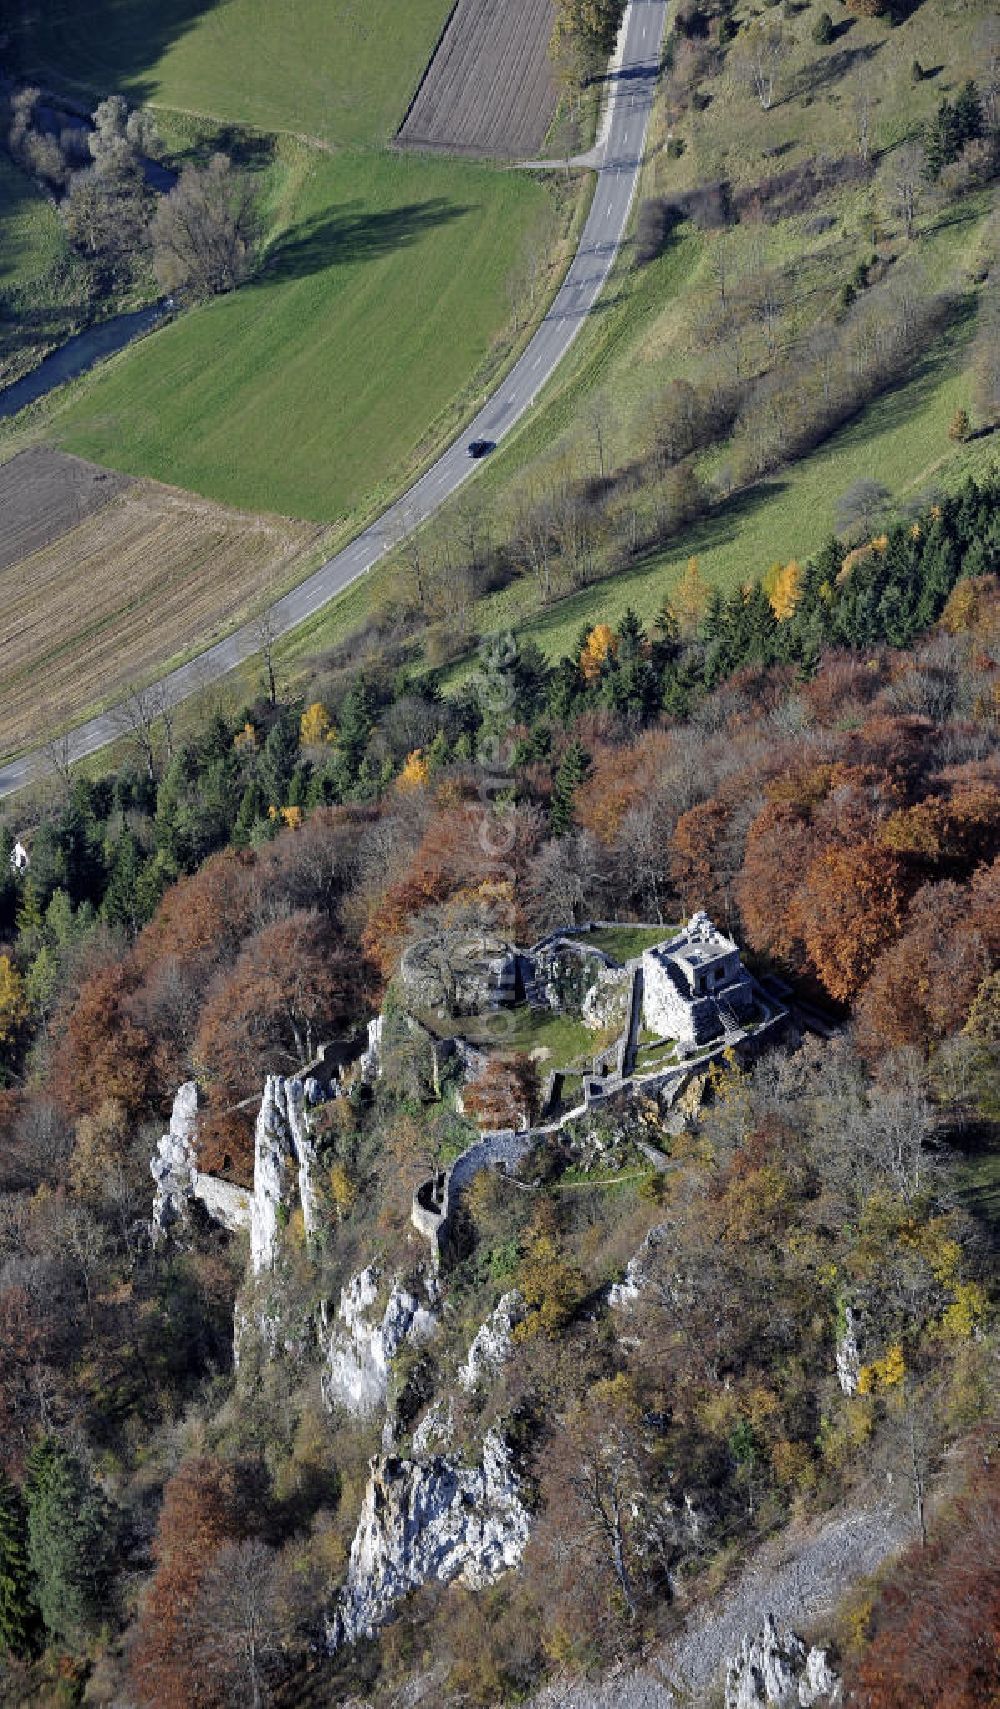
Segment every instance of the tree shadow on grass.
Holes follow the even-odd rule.
[[[525,618],[519,626],[519,632],[537,637],[552,628],[575,621],[592,620],[596,590],[603,588],[616,595],[640,586],[655,569],[669,576],[672,568],[667,561],[676,555],[678,561],[732,543],[747,520],[761,508],[786,491],[788,483],[780,479],[768,479],[727,499],[705,517],[682,528],[675,534],[647,547],[627,565],[557,598]]]
[[[962,296],[951,300],[946,317],[908,371],[868,402],[860,404],[856,412],[815,449],[818,453],[836,446],[870,445],[878,434],[900,428],[924,410],[932,393],[963,361],[962,353],[975,329],[977,308],[974,298]],[[942,450],[946,448],[945,430],[948,422],[942,422]]]
[[[790,80],[781,100],[774,101],[776,107],[798,98],[808,95],[814,98],[822,92],[841,81],[853,70],[870,62],[884,45],[880,40],[852,48],[844,48],[811,62],[802,68]]]
[[[100,0],[89,9],[88,38],[100,46],[100,59],[109,81],[105,92],[124,91],[133,105],[143,105],[156,98],[158,84],[150,74],[177,40],[195,26],[203,14],[214,9],[219,0],[132,0],[127,9],[117,0]],[[21,15],[11,30],[10,54],[14,71],[29,77],[42,65],[47,80],[59,84],[61,74],[72,86],[78,73],[69,54],[53,52],[53,24],[47,20],[45,6],[10,8]]]
[[[344,204],[334,215],[320,214],[297,225],[271,247],[256,282],[269,283],[306,277],[331,267],[375,259],[416,242],[425,233],[446,224],[473,210],[469,207],[439,197],[378,212],[364,209],[360,202]]]
[[[195,121],[192,126],[190,138],[186,145],[171,152],[171,159],[178,168],[184,164],[205,165],[214,154],[221,152],[229,158],[234,166],[245,172],[252,174],[265,170],[273,161],[276,151],[277,138],[265,132],[258,132],[235,123],[219,124]]]

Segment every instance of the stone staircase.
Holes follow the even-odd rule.
[[[724,1041],[726,1045],[738,1042],[743,1038],[745,1033],[744,1025],[726,1000],[722,998],[716,1000],[717,1009],[724,1028]]]

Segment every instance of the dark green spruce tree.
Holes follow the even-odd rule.
[[[107,1504],[78,1459],[51,1439],[44,1439],[30,1454],[26,1487],[28,1515],[28,1560],[35,1579],[38,1605],[46,1631],[56,1640],[76,1646],[97,1625],[106,1575],[108,1515]]]
[[[38,1612],[33,1593],[31,1569],[28,1561],[26,1518],[19,1492],[7,1476],[0,1470],[0,1651],[22,1656],[30,1649],[38,1618]]]
[[[553,835],[558,837],[566,835],[571,828],[574,797],[579,786],[584,780],[590,768],[590,759],[578,739],[574,739],[565,750],[555,775],[550,808],[550,828]]]

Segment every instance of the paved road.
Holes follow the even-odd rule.
[[[528,409],[569,348],[601,292],[621,242],[638,180],[657,73],[667,0],[630,0],[624,26],[625,38],[613,90],[611,118],[591,209],[576,256],[550,309],[514,368],[463,433],[407,492],[371,526],[271,608],[274,635],[285,635],[316,613],[438,509],[472,475],[477,465],[468,455],[468,443],[478,437],[500,442]],[[233,670],[260,649],[260,627],[249,623],[166,676],[157,687],[168,705],[174,705]],[[67,759],[78,760],[121,737],[122,722],[113,709],[80,725],[69,737]],[[0,768],[0,797],[11,794],[45,769],[44,755],[35,751]]]

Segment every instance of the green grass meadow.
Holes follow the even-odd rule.
[[[204,115],[268,131],[291,131],[342,145],[385,141],[400,123],[450,10],[449,0],[206,0],[49,0],[23,9],[12,35],[19,71],[38,80],[84,95],[124,94],[129,101]]]
[[[523,578],[478,602],[474,622],[480,634],[510,627],[538,642],[552,659],[573,648],[582,625],[601,620],[615,625],[630,606],[648,623],[694,554],[706,583],[729,589],[764,573],[775,560],[804,559],[820,547],[833,529],[836,500],[854,480],[875,476],[901,501],[939,486],[949,488],[1000,460],[1000,437],[994,434],[957,446],[947,435],[956,408],[969,406],[968,345],[974,329],[975,293],[968,290],[966,310],[908,378],[890,390],[817,449],[689,527],[668,549],[648,554],[629,567],[543,607],[533,581]],[[652,380],[685,370],[684,327],[689,306],[706,286],[708,245],[699,235],[683,232],[660,260],[638,274],[624,260],[609,291],[609,306],[587,327],[533,411],[476,481],[474,489],[499,516],[539,459],[565,457],[576,465],[592,456],[593,414],[599,408],[610,441],[626,445]],[[287,643],[286,658],[293,669],[338,641],[377,608],[392,584],[392,566],[386,564],[350,590]],[[932,276],[975,254],[988,201],[975,205],[959,239],[945,228],[925,239],[925,265]],[[472,662],[454,667],[445,680],[454,684],[465,676]]]
[[[281,225],[260,275],[242,290],[192,311],[117,358],[75,389],[50,431],[66,449],[136,474],[151,476],[240,507],[282,512],[321,522],[340,518],[418,459],[429,434],[482,367],[510,315],[508,279],[528,240],[545,244],[551,211],[550,193],[530,177],[466,163],[374,151],[328,154],[286,142],[281,148],[273,212]]]
[[[56,210],[27,175],[14,166],[7,155],[0,153],[0,289],[7,291],[28,285],[51,268],[61,257],[65,247],[62,229]]]

